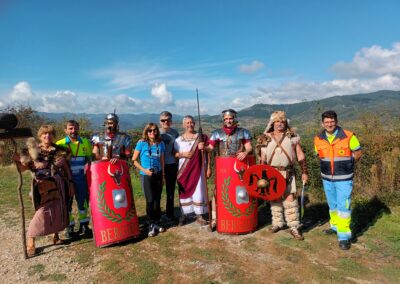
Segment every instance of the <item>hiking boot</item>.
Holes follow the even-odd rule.
[[[204,219],[202,215],[197,215],[196,217],[196,221],[200,226],[204,226],[208,225],[208,222]]]
[[[150,224],[149,229],[148,235],[149,237],[153,237],[156,236],[157,232],[156,233],[156,228],[155,224]]]
[[[79,230],[78,233],[80,235],[84,238],[92,238],[93,236],[93,232],[89,227],[88,223],[83,223],[85,224],[80,224]]]
[[[269,232],[274,233],[276,233],[282,229],[282,228],[276,225],[273,225],[273,226],[269,228]]]
[[[300,240],[304,240],[304,238],[300,230],[296,228],[290,228],[290,234],[295,238],[293,239]]]
[[[343,240],[339,241],[339,248],[343,250],[349,250],[351,246],[351,244],[349,240]]]
[[[336,236],[337,232],[331,228],[327,229],[324,229],[322,232],[326,235],[333,235],[335,234]]]
[[[75,225],[71,225],[67,226],[64,232],[64,235],[65,239],[69,240],[74,238],[75,237],[74,226]]]

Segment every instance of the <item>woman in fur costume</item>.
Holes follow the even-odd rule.
[[[65,150],[54,144],[55,130],[53,126],[49,125],[42,125],[37,133],[41,144],[37,144],[34,138],[27,139],[27,149],[24,149],[21,156],[14,157],[18,162],[21,171],[28,170],[32,171],[32,181],[31,196],[35,210],[35,213],[29,225],[27,233],[27,251],[29,256],[33,256],[36,252],[35,243],[35,237],[53,234],[52,244],[61,244],[64,242],[59,237],[58,232],[63,230],[68,224],[68,218],[67,203],[68,197],[74,195],[74,188],[72,182],[72,176],[67,163]]]

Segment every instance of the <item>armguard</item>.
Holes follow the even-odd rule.
[[[301,168],[302,174],[307,174],[308,176],[308,172],[306,159],[304,159],[300,161],[299,162]]]

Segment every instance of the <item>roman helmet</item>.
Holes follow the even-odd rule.
[[[109,122],[114,124],[114,126],[108,130],[114,131],[118,131],[119,118],[115,113],[110,113],[105,116],[104,122],[104,126],[107,127]]]

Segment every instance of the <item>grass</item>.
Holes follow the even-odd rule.
[[[395,258],[399,260],[400,258],[400,208],[393,209],[391,214],[384,213],[377,223],[375,223],[373,229],[369,230],[364,234],[367,239],[366,245],[371,251],[382,255],[386,257],[391,257]]]
[[[59,282],[63,282],[67,280],[67,276],[65,274],[59,273],[55,273],[53,274],[41,275],[39,279],[40,279],[40,281]]]
[[[250,237],[242,240],[244,250],[248,252],[253,253],[257,251],[258,249],[258,247],[256,243],[257,239],[254,237]]]
[[[92,264],[93,262],[94,257],[92,247],[90,248],[86,246],[86,247],[82,249],[82,246],[80,252],[77,256],[76,254],[75,260],[80,266],[85,267],[86,267]]]
[[[370,270],[362,264],[353,259],[345,257],[339,259],[337,263],[337,267],[341,272],[342,273],[352,277],[360,275],[368,276],[366,275],[369,274]]]
[[[43,273],[45,269],[45,265],[41,264],[37,264],[30,266],[28,269],[28,275],[31,276],[36,275],[34,274],[39,274]]]
[[[390,282],[395,283],[400,280],[400,265],[394,266],[396,265],[391,265],[384,267],[382,270],[383,275],[387,278],[388,278]]]

